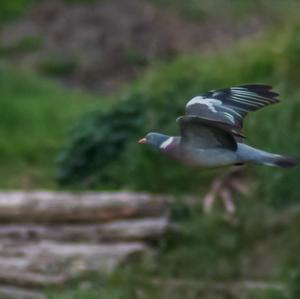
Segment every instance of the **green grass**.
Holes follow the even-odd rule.
[[[20,53],[33,52],[38,50],[41,46],[43,42],[43,39],[39,37],[25,37],[15,44],[10,46],[6,46],[0,45],[0,57],[8,57],[16,55]]]
[[[291,15],[297,16],[297,10],[299,7],[297,0],[288,0],[284,1],[276,0],[242,0],[244,1],[233,0],[229,1],[225,0],[204,0],[200,1],[194,0],[185,1],[179,0],[145,0],[147,1],[165,8],[165,9],[174,11],[189,21],[202,22],[212,18],[226,20],[232,20],[239,21],[252,15],[257,15],[266,18],[273,19],[273,25],[274,24],[284,17],[291,17]],[[39,1],[35,0],[3,0],[0,4],[0,21],[10,21],[22,16],[31,9],[32,6],[36,5]],[[110,0],[62,0],[67,4],[85,4],[87,5],[99,2],[104,2]]]
[[[36,0],[5,0],[0,2],[0,22],[3,21],[9,21],[24,14]]]
[[[43,60],[40,60],[37,65],[37,69],[40,74],[46,75],[50,77],[57,77],[62,76],[60,77],[66,76],[70,74],[75,71],[78,66],[78,59],[75,58],[77,57],[66,56],[52,55]]]
[[[40,79],[31,74],[4,65],[0,65],[0,133],[1,137],[0,144],[0,186],[3,188],[37,188],[54,186],[53,182],[54,162],[58,150],[62,145],[68,131],[76,118],[96,105],[95,98],[75,92],[68,91],[48,81]]]
[[[25,14],[30,10],[32,6],[33,6],[40,1],[34,0],[2,0],[0,3],[0,22],[4,22],[11,21],[17,18],[21,17]],[[66,3],[87,3],[87,4],[95,2],[100,0],[65,0]]]
[[[244,1],[232,0],[229,1],[225,0],[204,0],[200,1],[194,0],[185,1],[179,0],[148,0],[148,1],[166,8],[166,9],[174,11],[190,22],[190,21],[199,22],[208,21],[212,19],[217,20],[217,22],[235,21],[242,21],[250,16],[255,15],[259,17],[268,18],[269,21],[273,20],[273,25],[280,20],[286,17],[296,16],[296,11],[299,6],[296,0],[288,0],[283,2],[279,0],[242,0]]]

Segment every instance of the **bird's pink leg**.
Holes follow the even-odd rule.
[[[249,189],[246,185],[241,182],[241,178],[244,172],[242,167],[236,168],[236,167],[219,177],[215,179],[212,185],[211,190],[207,193],[203,199],[203,210],[206,212],[210,212],[217,197],[219,197],[222,199],[225,209],[228,214],[234,214],[236,210],[234,199],[232,193],[236,192],[245,194],[248,193]]]
[[[235,206],[232,194],[229,189],[225,188],[220,190],[220,195],[223,201],[225,208],[226,212],[229,214],[234,214],[236,210],[236,206]]]
[[[215,200],[222,186],[223,182],[221,179],[222,178],[217,178],[213,183],[211,189],[205,196],[203,199],[203,209],[205,212],[209,212],[211,211]]]

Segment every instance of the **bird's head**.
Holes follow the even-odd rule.
[[[163,134],[158,133],[150,132],[143,138],[138,141],[139,144],[148,144],[153,146],[157,148],[160,148],[163,144],[164,142],[170,138],[171,137]]]

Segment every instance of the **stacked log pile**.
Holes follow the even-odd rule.
[[[147,194],[130,193],[126,192],[88,193],[45,192],[1,192],[0,197],[0,298],[45,298],[41,289],[61,285],[69,280],[82,274],[93,271],[108,274],[119,265],[132,257],[141,257],[149,252],[149,242],[160,238],[165,232],[168,226],[168,205],[164,198]]]

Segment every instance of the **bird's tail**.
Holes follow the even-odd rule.
[[[285,168],[289,168],[293,167],[297,165],[299,159],[295,157],[273,154],[266,157],[267,158],[263,162],[264,165],[279,167]]]
[[[288,156],[280,155],[261,150],[254,148],[243,143],[238,143],[238,153],[241,161],[245,161],[256,164],[271,166],[279,167],[288,168],[296,166],[299,160],[299,158]]]

